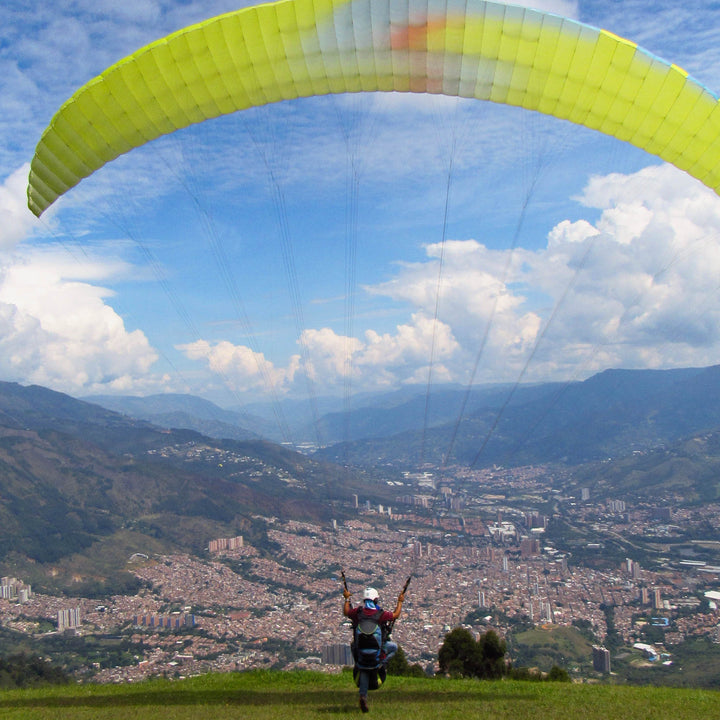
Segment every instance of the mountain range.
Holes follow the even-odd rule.
[[[328,522],[331,517],[343,517],[338,501],[345,505],[362,481],[335,467],[262,440],[241,441],[211,439],[191,430],[168,430],[41,387],[0,382],[0,574],[21,576],[41,587],[49,582],[71,592],[107,591],[109,581],[118,590],[130,577],[122,571],[133,552],[187,551],[200,554],[210,538],[244,534],[260,547],[267,541],[253,523],[254,514]]]
[[[527,464],[547,462],[579,463],[626,455],[635,450],[657,447],[720,426],[720,366],[667,370],[606,370],[582,382],[479,386],[470,390],[455,386],[438,386],[428,392],[424,386],[409,387],[397,392],[353,397],[350,411],[342,411],[342,399],[287,400],[277,405],[261,404],[226,411],[201,399],[188,396],[163,395],[146,398],[91,398],[95,402],[130,416],[166,427],[190,428],[214,437],[248,439],[255,431],[273,442],[282,437],[272,419],[283,416],[296,447],[308,443],[321,446],[315,456],[331,462],[361,466],[383,464],[416,465],[428,462],[436,465],[456,463],[479,467],[497,464]],[[326,411],[312,420],[311,405]]]
[[[436,464],[455,463],[478,467],[558,462],[574,464],[627,455],[633,451],[657,447],[695,433],[720,427],[720,367],[671,370],[607,370],[582,382],[506,388],[496,392],[488,391],[474,409],[453,422],[390,436],[363,439],[324,449],[319,455],[327,459],[359,464],[369,457],[375,462],[404,463],[424,461]]]
[[[426,460],[441,459],[454,435],[454,460],[477,465],[501,462],[573,464],[574,481],[591,484],[611,496],[670,493],[696,503],[720,498],[717,471],[720,466],[720,367],[664,371],[605,371],[581,383],[477,388],[466,398],[462,388],[441,388],[429,398],[421,390],[365,398],[350,420],[330,412],[320,418],[325,427],[354,433],[352,440],[303,454],[263,439],[231,439],[225,430],[237,427],[236,437],[244,437],[236,415],[196,398],[171,396],[131,400],[135,413],[164,417],[170,426],[176,418],[217,428],[218,439],[191,429],[165,427],[40,387],[0,382],[0,574],[21,576],[41,588],[47,586],[88,595],[122,590],[133,578],[123,569],[134,552],[202,552],[210,538],[243,534],[257,547],[269,547],[263,524],[255,521],[257,515],[323,521],[346,516],[353,493],[378,502],[393,502],[392,488],[381,481],[393,466],[411,470],[423,450]],[[438,424],[423,428],[424,416]],[[458,408],[465,406],[465,416],[457,420]]]

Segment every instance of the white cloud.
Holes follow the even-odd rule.
[[[235,345],[227,341],[222,341],[212,344],[204,340],[199,340],[192,343],[177,346],[189,359],[203,362],[211,373],[220,377],[225,385],[235,392],[262,391],[267,393],[276,392],[285,392],[288,386],[292,384],[299,363],[298,356],[293,356],[286,368],[277,368],[260,353],[254,352],[249,347]]]
[[[310,364],[313,378],[321,379],[325,386],[342,385],[346,373],[351,372],[353,383],[365,389],[392,386],[414,381],[415,376],[420,373],[427,379],[427,367],[432,356],[434,363],[452,358],[459,349],[459,345],[453,335],[451,328],[441,322],[435,324],[432,318],[420,313],[414,313],[408,323],[397,326],[395,333],[380,333],[369,329],[365,334],[365,340],[344,337],[327,328],[303,331],[303,341]],[[443,373],[441,365],[437,365],[437,372]]]
[[[74,394],[114,390],[127,391],[150,387],[158,389],[166,380],[150,376],[150,369],[158,356],[140,330],[127,331],[123,320],[106,301],[113,293],[98,284],[130,273],[130,267],[118,257],[94,255],[78,248],[52,249],[37,247],[32,250],[25,250],[19,243],[42,226],[27,209],[25,202],[25,185],[28,168],[23,166],[8,177],[0,188],[0,349],[0,378],[25,383],[36,383]]]
[[[321,383],[323,392],[337,391],[342,388],[347,376],[352,378],[353,386],[365,390],[394,387],[404,383],[426,381],[434,336],[435,347],[433,372],[436,379],[451,377],[442,362],[451,357],[460,349],[449,327],[439,322],[434,328],[432,319],[418,313],[413,315],[410,323],[398,326],[395,334],[382,334],[369,330],[364,341],[339,335],[329,328],[307,329],[301,334],[304,353],[292,356],[286,368],[277,368],[260,353],[253,352],[250,348],[223,341],[213,344],[203,340],[178,347],[189,359],[203,362],[212,373],[220,377],[228,387],[237,392],[264,391],[305,393],[307,389],[304,378]]]
[[[364,346],[360,340],[339,335],[329,328],[317,329],[307,329],[302,332],[301,342],[305,350],[304,355],[309,359],[310,367],[306,370],[314,382],[321,378],[325,379],[329,377],[338,379],[343,377],[346,370],[346,361],[349,356],[355,356]]]
[[[433,321],[438,283],[440,244],[427,245],[425,261],[401,264],[392,280],[366,289],[371,294],[388,297],[409,307],[410,319],[390,333],[366,329],[364,339],[342,337],[329,328],[305,330],[302,336],[308,368],[295,355],[288,370],[270,366],[274,374],[288,391],[306,370],[326,388],[339,386],[351,366],[353,389],[369,389],[425,381],[432,356],[434,381],[466,381],[481,348],[478,381],[546,380],[582,376],[607,367],[664,367],[712,364],[720,359],[720,198],[697,182],[671,166],[660,165],[632,174],[592,178],[581,196],[582,204],[601,211],[597,220],[560,221],[549,234],[546,246],[540,249],[493,250],[474,240],[448,241],[444,247],[438,322]],[[248,349],[226,343],[196,351],[196,357],[212,358],[211,369],[244,379],[244,387],[257,386],[257,364]]]
[[[107,391],[112,389],[128,391],[138,383],[148,385],[148,373],[157,356],[140,330],[128,332],[122,319],[104,300],[110,294],[105,289],[89,282],[114,275],[122,264],[97,261],[80,262],[49,252],[35,251],[4,260],[0,279],[0,376],[6,379],[43,385],[70,393]]]
[[[38,226],[38,222],[28,209],[25,194],[29,165],[26,164],[11,174],[0,187],[0,252],[10,250],[18,243],[29,235],[32,230]]]
[[[527,256],[526,252],[512,253],[490,249],[474,240],[462,241],[446,241],[444,249],[442,275],[440,284],[439,321],[447,327],[465,352],[457,354],[451,373],[455,381],[467,381],[471,355],[483,345],[487,361],[495,357],[490,366],[495,371],[508,364],[513,357],[524,356],[531,346],[539,328],[540,319],[534,310],[526,308],[524,295],[511,287],[511,281],[521,279],[522,266]],[[426,247],[428,261],[402,265],[396,276],[390,281],[367,289],[370,293],[388,296],[396,301],[403,301],[423,311],[429,319],[433,317],[437,298],[440,244],[432,244]]]
[[[555,368],[569,372],[580,356],[590,371],[611,365],[626,367],[665,367],[692,364],[706,365],[717,362],[720,351],[720,302],[718,298],[720,263],[720,198],[695,180],[669,165],[658,165],[633,174],[592,178],[581,197],[584,204],[602,211],[593,234],[587,223],[557,225],[548,247],[528,259],[521,279],[529,286],[541,289],[556,302],[563,301],[544,339],[543,357],[554,357]],[[557,242],[560,233],[567,239],[575,233],[582,242],[573,250],[570,243]]]

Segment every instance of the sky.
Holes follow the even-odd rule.
[[[384,94],[325,97],[276,104],[200,124],[130,152],[86,179],[37,220],[26,207],[27,174],[36,143],[56,110],[76,89],[110,65],[145,44],[192,23],[242,6],[229,0],[91,0],[34,4],[6,0],[0,9],[0,380],[41,385],[73,395],[191,393],[230,407],[255,399],[350,394],[419,385],[580,380],[607,368],[669,368],[718,364],[720,355],[720,198],[689,176],[628,145],[580,127],[513,108],[437,96]],[[545,0],[534,6],[605,28],[680,66],[716,94],[720,91],[720,6],[711,2]]]

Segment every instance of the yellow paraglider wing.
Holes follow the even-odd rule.
[[[120,154],[174,130],[224,114],[282,100],[333,93],[384,91],[436,93],[510,104],[562,118],[627,141],[687,171],[714,190],[720,189],[720,112],[717,98],[684,72],[615,35],[552,14],[478,0],[282,0],[276,3],[250,7],[196,24],[138,50],[83,86],[61,107],[42,136],[31,164],[27,205],[38,216],[69,188]]]

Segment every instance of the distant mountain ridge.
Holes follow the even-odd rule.
[[[637,449],[643,450],[674,442],[686,436],[720,427],[720,366],[671,370],[607,370],[582,382],[509,388],[479,398],[474,409],[444,425],[336,445],[319,451],[318,455],[329,460],[363,464],[371,457],[373,463],[416,464],[422,462],[472,464],[478,467],[500,464],[527,464],[551,462],[581,463],[628,454]]]
[[[333,462],[362,466],[387,462],[402,465],[455,463],[478,466],[551,462],[581,463],[655,447],[720,426],[720,366],[666,370],[606,370],[582,382],[519,385],[499,384],[467,389],[457,386],[432,387],[428,397],[424,385],[388,393],[364,394],[351,399],[350,412],[341,411],[341,398],[316,398],[316,407],[327,410],[313,423],[310,418],[310,403],[306,400],[283,400],[277,408],[257,403],[237,410],[224,410],[205,400],[185,395],[158,395],[145,398],[95,397],[92,401],[166,428],[188,428],[212,437],[243,440],[258,434],[279,442],[278,428],[273,426],[273,411],[284,413],[295,443],[323,443],[317,457]],[[250,422],[254,432],[245,427]]]
[[[84,397],[84,400],[133,418],[144,420],[164,428],[190,429],[211,437],[239,440],[260,439],[260,434],[247,429],[247,425],[253,423],[257,426],[257,419],[242,413],[224,409],[209,401],[192,395],[167,393],[142,397],[101,395]]]
[[[358,465],[413,467],[424,438],[426,459],[441,458],[455,430],[456,455],[469,464],[483,446],[482,464],[511,461],[518,464],[562,461],[575,464],[574,481],[591,484],[609,496],[678,493],[696,503],[720,498],[720,367],[663,371],[605,371],[581,383],[517,387],[509,402],[510,386],[480,389],[472,401],[479,404],[465,420],[428,429],[425,436],[418,430],[327,448],[310,457],[265,441],[212,439],[188,429],[169,430],[41,387],[0,382],[0,573],[27,573],[33,584],[46,582],[50,570],[78,591],[88,583],[104,583],[108,573],[123,568],[132,552],[201,551],[209,537],[253,533],[253,515],[320,520],[342,517],[353,493],[392,502],[394,489],[373,481],[378,472],[358,473],[323,462],[324,458],[347,458]],[[384,398],[385,406],[365,409],[377,413],[377,427],[386,429],[396,415],[419,405],[417,396]],[[438,417],[458,403],[457,390],[447,388],[439,396],[453,399]]]
[[[277,416],[281,415],[290,433],[290,440],[298,445],[317,442],[318,438],[326,445],[421,429],[426,418],[430,427],[440,426],[454,419],[465,402],[466,414],[483,407],[499,407],[511,385],[496,384],[472,388],[469,393],[461,386],[437,385],[431,393],[426,413],[426,387],[417,385],[390,392],[359,394],[351,399],[349,412],[345,412],[343,399],[334,397],[315,397],[312,404],[309,399],[286,398],[276,403],[253,403],[237,409],[223,409],[211,402],[191,395],[161,394],[144,397],[96,395],[83,398],[113,411],[163,427],[192,429],[215,438],[247,439],[261,436],[273,442],[286,441],[277,424]],[[523,386],[519,394],[525,399],[546,394],[555,386],[551,383]],[[320,415],[315,423],[311,409],[313,404]],[[250,424],[254,431],[246,430]]]
[[[0,574],[28,576],[34,585],[47,583],[50,568],[57,584],[69,583],[69,590],[105,582],[109,573],[117,583],[132,552],[202,551],[209,538],[241,533],[252,537],[253,515],[328,521],[330,516],[343,517],[334,504],[358,491],[351,474],[265,441],[213,440],[191,430],[167,430],[42,387],[0,382]]]
[[[343,412],[341,398],[316,398],[316,407],[327,410],[315,423],[310,421],[310,403],[306,400],[285,400],[280,404],[296,443],[323,443],[316,457],[332,462],[362,466],[386,463],[405,465],[454,463],[478,466],[551,462],[582,463],[657,447],[696,433],[720,427],[720,366],[666,370],[606,370],[582,382],[517,385],[505,384],[481,386],[470,390],[457,386],[432,387],[428,397],[425,386],[409,387],[391,393],[365,394],[352,398],[349,412]],[[237,410],[226,410],[193,396],[159,396],[144,398],[93,398],[97,402],[164,427],[189,428],[213,437],[245,439],[250,432],[241,424],[249,419],[255,432],[277,442],[279,433],[272,421],[273,407],[257,403]]]

